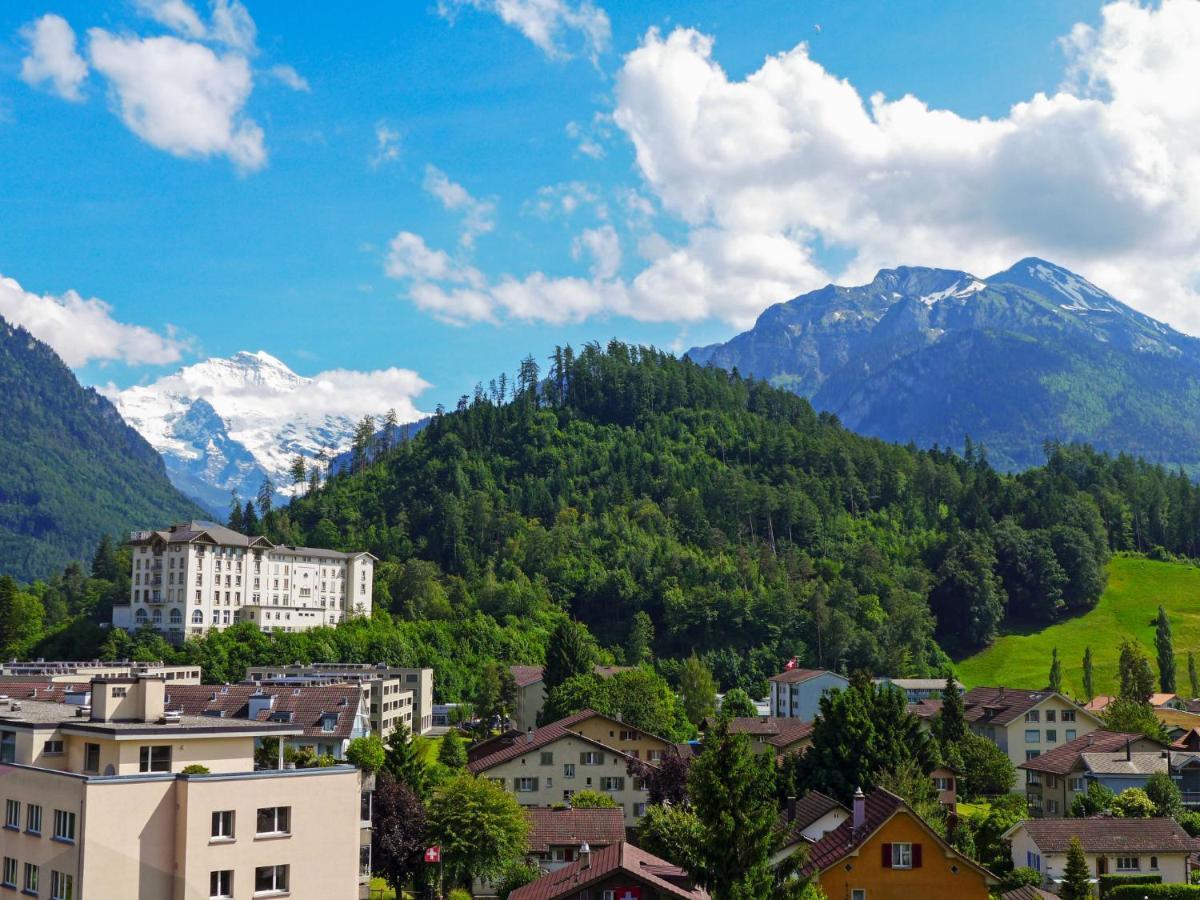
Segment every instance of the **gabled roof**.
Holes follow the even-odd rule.
[[[517,688],[523,688],[543,680],[544,666],[539,666],[514,665],[509,667],[514,679],[515,684]]]
[[[1041,889],[1030,885],[1023,885],[1013,890],[1006,892],[1000,895],[1000,900],[1058,900],[1057,896]]]
[[[1020,822],[1010,828],[1002,837],[1009,838],[1019,829],[1024,829],[1037,847],[1044,853],[1066,853],[1072,837],[1078,837],[1086,853],[1118,854],[1126,852],[1169,853],[1191,853],[1193,848],[1193,840],[1175,820],[1168,818],[1142,818],[1138,819],[1103,817],[1081,819],[1033,819]]]
[[[1118,752],[1114,753],[1088,752],[1081,754],[1082,761],[1087,772],[1098,775],[1134,777],[1139,776],[1147,776],[1160,772],[1168,772],[1167,750],[1157,752]]]
[[[997,881],[992,873],[952,847],[942,838],[914,811],[898,796],[882,788],[877,788],[865,797],[864,822],[858,829],[854,829],[853,816],[825,835],[809,848],[809,858],[807,863],[800,871],[805,874],[814,874],[828,869],[867,843],[884,824],[896,815],[902,813],[906,814],[925,829],[933,842],[942,847],[946,854],[954,856],[958,861],[982,874],[991,884]]]
[[[787,847],[806,839],[801,833],[829,813],[840,810],[848,815],[850,811],[838,801],[818,791],[813,790],[808,792],[796,801],[794,813],[790,819],[787,810],[779,816],[775,828],[779,847]]]
[[[249,718],[250,698],[259,693],[276,698],[270,709],[261,711],[257,717],[258,721],[282,722],[303,728],[304,736],[332,739],[347,739],[351,737],[362,700],[362,686],[357,684],[317,685],[273,688],[247,684],[226,685],[222,686],[172,684],[166,688],[165,707],[170,710],[181,710],[185,715],[240,719]],[[325,730],[326,718],[332,719],[333,730]]]
[[[936,717],[940,713],[943,703],[941,699],[926,698],[914,703],[907,704],[907,711],[922,720],[930,720]]]
[[[801,683],[822,675],[828,674],[848,683],[847,679],[836,673],[821,669],[812,669],[794,668],[770,677],[769,681],[778,683],[795,684]]]
[[[1047,773],[1057,775],[1066,775],[1075,770],[1080,761],[1081,755],[1086,752],[1109,753],[1124,749],[1129,743],[1144,740],[1143,735],[1109,731],[1102,729],[1098,729],[1043,753],[1018,765],[1020,769]]]
[[[1031,691],[1008,688],[977,687],[970,690],[963,696],[965,720],[975,723],[1007,725],[1052,697],[1057,697],[1096,721],[1096,717],[1061,694],[1051,691]]]
[[[608,879],[619,872],[650,886],[662,897],[683,898],[687,900],[709,900],[709,894],[703,888],[686,886],[691,882],[683,869],[623,841],[593,852],[585,868],[582,859],[546,875],[512,892],[509,900],[564,900],[576,897],[589,886]]]
[[[512,744],[504,746],[494,752],[468,763],[468,768],[473,774],[478,774],[500,764],[540,749],[563,738],[576,738],[606,751],[633,760],[628,754],[571,730],[571,727],[598,714],[588,708],[575,714],[544,726],[517,738]]]
[[[812,735],[813,723],[786,717],[753,716],[755,717],[734,717],[729,720],[729,732],[734,733],[743,733],[755,737],[765,738],[766,742],[777,748],[785,748]]]
[[[623,841],[625,837],[624,814],[620,808],[599,809],[593,808],[574,809],[536,808],[526,808],[524,812],[532,827],[527,840],[528,850],[533,853],[546,853],[551,846],[579,846],[586,841],[593,850]]]

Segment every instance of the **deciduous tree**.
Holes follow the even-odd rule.
[[[452,883],[468,885],[477,877],[494,878],[504,871],[505,866],[523,856],[529,824],[514,795],[488,779],[462,773],[440,786],[427,803],[429,838],[442,848],[443,866]]]

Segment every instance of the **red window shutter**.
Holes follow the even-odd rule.
[[[922,846],[919,842],[912,845],[912,868],[920,868],[922,865]]]
[[[892,868],[892,845],[889,843],[884,843],[881,845],[882,849],[882,866],[885,868]]]

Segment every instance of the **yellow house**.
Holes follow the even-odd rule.
[[[840,900],[916,900],[920,898],[953,898],[957,900],[987,900],[990,889],[999,882],[994,875],[952,847],[919,817],[901,798],[883,789],[877,789],[868,797],[856,792],[851,817],[819,839],[809,850],[809,861],[802,871],[814,875],[827,896]]]

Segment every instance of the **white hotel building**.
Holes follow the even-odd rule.
[[[113,624],[132,630],[149,624],[176,641],[226,627],[239,621],[253,621],[264,631],[299,631],[340,622],[350,616],[370,616],[372,609],[373,568],[376,558],[366,552],[351,553],[273,544],[264,537],[250,537],[210,522],[195,521],[174,525],[163,531],[144,531],[131,533],[132,563],[130,604],[114,606]]]

